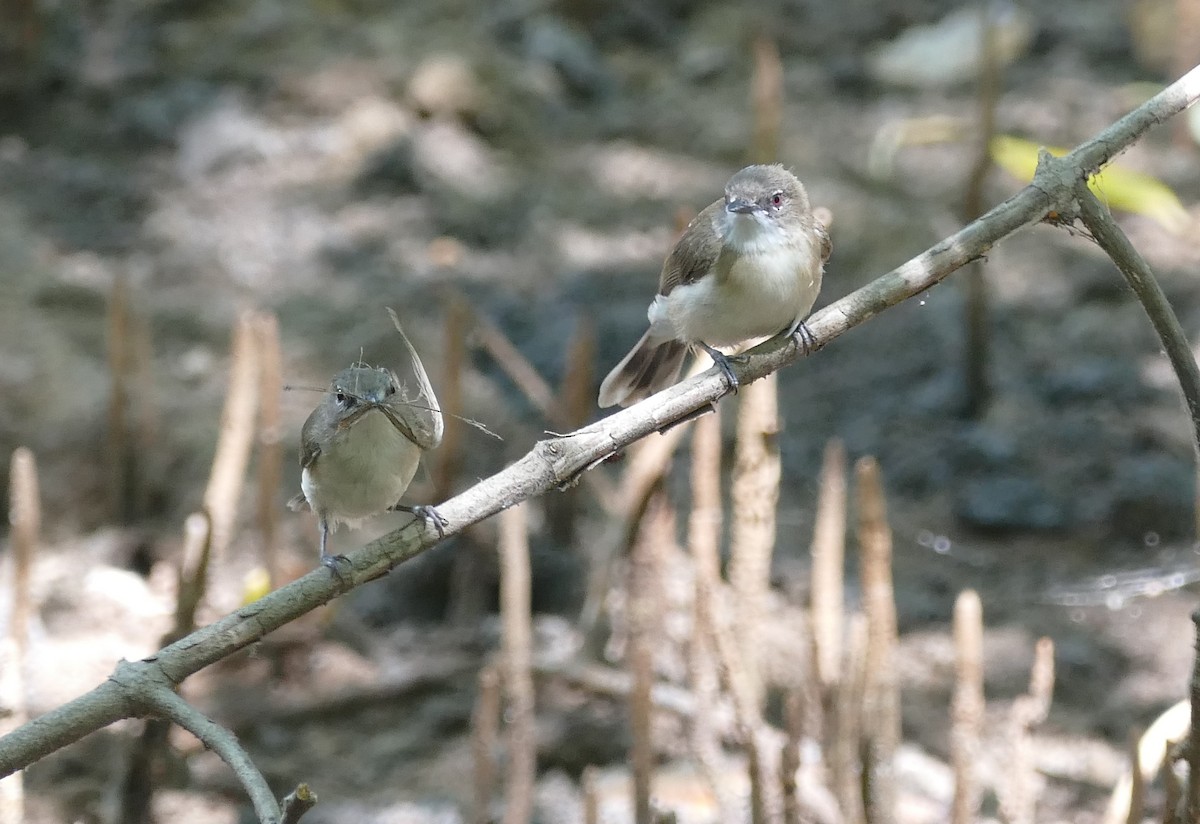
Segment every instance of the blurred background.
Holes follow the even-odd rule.
[[[396,309],[445,404],[504,438],[458,423],[405,502],[435,503],[508,465],[547,431],[563,432],[597,419],[597,382],[640,336],[661,263],[685,220],[720,195],[725,179],[767,148],[833,216],[833,247],[818,309],[899,265],[1025,185],[1037,145],[1076,146],[1200,61],[1200,2],[1085,0],[979,8],[940,0],[767,0],[748,6],[699,0],[370,2],[2,0],[0,33],[0,455],[25,446],[36,456],[42,521],[30,585],[27,711],[37,715],[100,683],[119,659],[149,655],[172,628],[187,516],[203,507],[229,387],[255,387],[261,423],[225,549],[214,558],[197,620],[204,624],[316,564],[316,520],[283,507],[299,487],[298,430],[333,373],[356,359],[397,366],[404,354],[384,308]],[[1144,314],[1110,261],[1084,236],[1041,225],[1004,240],[984,264],[876,317],[779,374],[778,499],[771,614],[785,636],[807,599],[818,476],[828,441],[880,462],[893,535],[903,753],[901,821],[947,821],[953,601],[963,588],[979,590],[984,613],[985,688],[997,736],[1013,699],[1026,690],[1036,638],[1053,638],[1058,677],[1048,720],[1038,730],[1039,820],[1097,821],[1123,765],[1127,736],[1184,695],[1191,663],[1190,582],[1197,577],[1194,456],[1177,385]],[[499,647],[497,526],[485,522],[185,683],[184,695],[237,732],[280,793],[308,780],[322,800],[305,822],[472,822],[471,741],[477,672]],[[624,543],[611,537],[613,515],[632,466],[601,465],[595,479],[528,505],[535,655],[623,668]],[[1198,121],[1177,117],[1123,153],[1118,220],[1155,269],[1190,338],[1200,333]],[[633,821],[625,782],[631,726],[623,697],[550,677],[538,679],[536,821],[582,821],[581,775],[588,764],[612,774],[603,820]],[[143,727],[117,724],[26,771],[27,821],[128,821],[129,754]],[[174,730],[152,780],[143,821],[250,821],[243,796],[223,764]],[[675,723],[656,732],[661,805],[688,821],[721,821]],[[665,474],[663,503],[685,522],[691,498],[689,433]],[[235,329],[261,343],[262,380],[231,384]],[[398,513],[334,534],[336,551],[348,551],[409,518]],[[733,464],[738,399],[721,404],[725,465]],[[990,783],[1005,767],[983,756],[984,817],[999,815]],[[852,559],[845,578],[848,610],[862,601]],[[660,679],[685,684],[686,672],[663,663]]]

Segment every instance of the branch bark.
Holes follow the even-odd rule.
[[[1178,319],[1148,264],[1113,219],[1108,209],[1092,194],[1085,179],[1075,182],[1080,218],[1100,247],[1116,264],[1145,310],[1161,342],[1179,382],[1192,423],[1193,449],[1200,465],[1200,369]],[[1195,512],[1195,533],[1200,537],[1200,497]]]
[[[814,315],[807,323],[818,345],[823,345],[889,307],[932,287],[961,266],[986,254],[996,242],[1020,228],[1041,221],[1050,213],[1072,214],[1076,181],[1085,179],[1151,128],[1190,106],[1200,95],[1200,66],[1063,158],[1049,159],[1037,171],[1033,183],[947,239]],[[575,482],[579,475],[646,435],[666,429],[723,396],[727,384],[718,370],[710,369],[643,402],[568,435],[538,442],[525,457],[437,507],[448,522],[447,537],[522,501]],[[380,577],[438,542],[437,533],[415,521],[351,553],[336,577],[322,567],[138,662],[123,662],[122,673],[130,677],[165,678],[173,685],[355,587]],[[0,740],[0,778],[120,719],[141,715],[144,709],[112,678],[88,693],[32,721]],[[768,340],[732,366],[741,384],[750,383],[796,360],[800,354],[789,338]]]

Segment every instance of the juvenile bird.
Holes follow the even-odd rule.
[[[408,511],[427,520],[441,533],[447,522],[430,506],[401,506],[398,502],[414,477],[423,452],[439,446],[443,433],[443,417],[423,365],[393,313],[392,317],[410,355],[418,386],[415,397],[408,397],[403,384],[390,369],[357,363],[336,374],[323,401],[309,416],[302,428],[300,454],[302,493],[291,500],[292,509],[300,509],[306,501],[318,517],[320,528],[320,561],[335,569],[337,557],[328,553],[328,535],[339,522],[355,528],[362,520],[390,509]]]
[[[814,216],[806,191],[798,179],[781,165],[751,165],[737,172],[726,184],[724,198],[709,205],[689,224],[662,266],[658,293],[648,308],[649,330],[601,383],[598,406],[629,406],[677,381],[686,354],[693,345],[705,349],[725,375],[732,390],[738,384],[725,355],[715,349],[787,330],[807,352],[810,335],[803,324],[820,290],[824,264],[833,248],[827,230]]]

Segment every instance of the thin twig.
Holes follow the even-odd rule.
[[[259,820],[265,824],[272,824],[280,819],[279,807],[264,777],[231,732],[205,716],[189,704],[168,686],[140,690],[140,697],[147,707],[196,736],[206,747],[219,755],[231,768],[249,796]]]
[[[283,799],[280,805],[281,809],[280,824],[297,824],[302,816],[318,802],[318,797],[307,784],[301,784]]]
[[[503,685],[506,696],[508,728],[508,771],[506,785],[504,824],[528,824],[532,811],[534,784],[536,776],[536,744],[534,726],[534,691],[531,673],[531,648],[532,644],[529,549],[525,506],[519,505],[503,512],[500,520],[501,616],[503,629],[502,646]]]
[[[1092,194],[1085,181],[1080,181],[1075,188],[1082,221],[1098,244],[1119,268],[1149,317],[1175,373],[1191,417],[1194,455],[1200,474],[1200,370],[1179,321],[1149,266],[1113,219],[1107,208]],[[1194,532],[1200,537],[1200,498],[1198,498],[1195,514]],[[1200,484],[1196,492],[1200,496]]]

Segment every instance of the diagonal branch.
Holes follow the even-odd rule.
[[[1148,130],[1191,105],[1200,95],[1199,67],[1071,153],[1041,165],[1032,184],[969,225],[908,262],[817,313],[808,323],[818,345],[823,345],[889,307],[931,287],[963,265],[984,255],[996,242],[1020,228],[1043,220],[1051,211],[1070,214],[1077,180],[1085,179]],[[449,523],[448,536],[533,496],[570,484],[581,473],[640,438],[672,425],[724,396],[725,378],[714,368],[572,434],[538,442],[529,453],[505,469],[437,507]],[[156,670],[173,685],[354,587],[387,574],[390,569],[435,545],[438,536],[416,521],[353,552],[337,577],[320,567],[304,577],[166,647],[145,660],[121,665]],[[26,724],[0,740],[0,778],[116,720],[142,714],[143,709],[110,680],[84,695]],[[748,358],[734,362],[734,371],[742,384],[758,379],[796,360],[799,354],[788,338],[775,338],[754,349]]]
[[[228,764],[247,791],[259,820],[265,824],[276,822],[280,819],[280,808],[263,775],[255,766],[246,750],[239,744],[234,734],[209,718],[189,704],[165,682],[156,683],[135,673],[134,679],[126,682],[120,676],[121,665],[112,680],[122,682],[147,710],[171,721],[190,732]]]
[[[1107,208],[1092,194],[1085,179],[1075,183],[1080,219],[1101,248],[1113,261],[1124,276],[1149,317],[1179,382],[1192,423],[1193,445],[1196,456],[1200,461],[1200,369],[1178,319],[1148,264],[1113,219]],[[1200,520],[1196,526],[1200,533]]]

